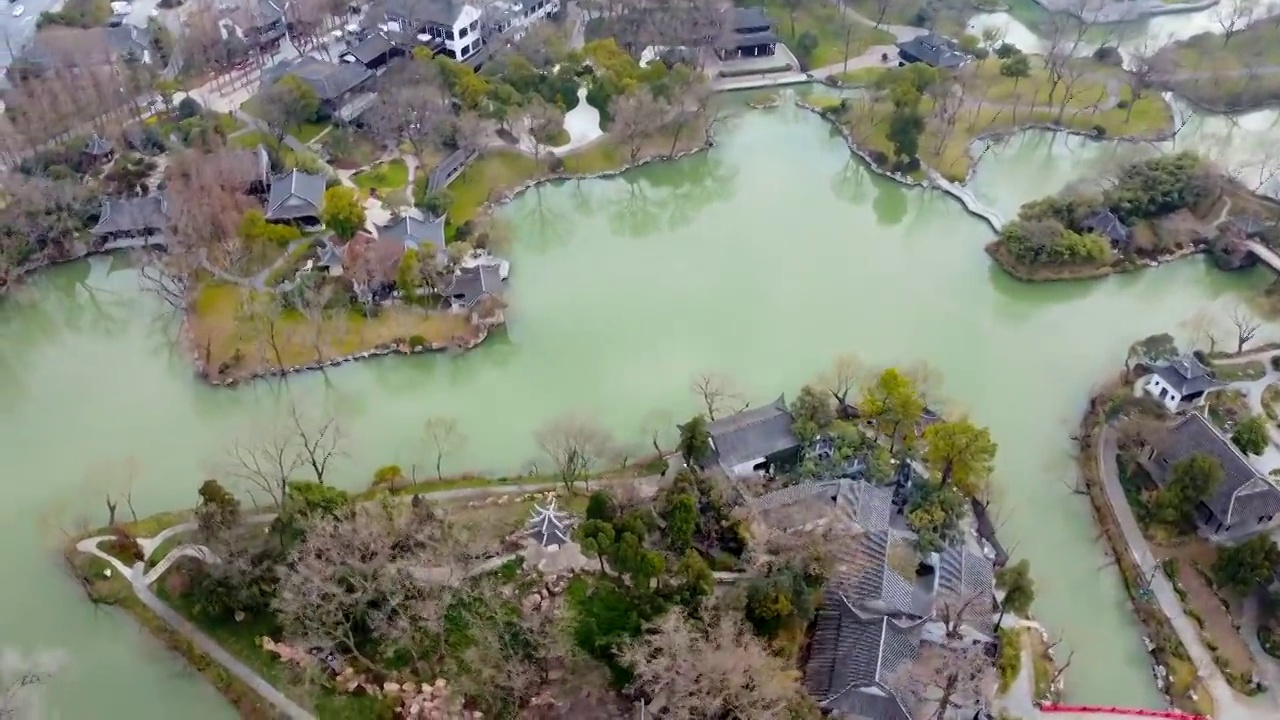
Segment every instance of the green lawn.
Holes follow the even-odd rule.
[[[305,122],[292,129],[289,134],[293,136],[303,143],[310,143],[318,136],[333,125],[326,122]],[[241,104],[240,109],[249,116],[261,118],[259,111],[261,104],[260,96],[254,95]]]
[[[250,130],[230,137],[230,145],[235,148],[240,149],[253,149],[260,145],[269,147],[275,144],[274,138],[264,131],[258,130]]]
[[[487,152],[470,164],[456,180],[446,189],[452,200],[448,216],[449,225],[457,226],[473,218],[480,207],[498,192],[518,185],[537,175],[537,167],[534,159],[515,151],[497,150]]]
[[[325,123],[307,122],[300,125],[294,130],[290,134],[303,143],[311,143],[322,133],[332,127],[329,123]]]
[[[884,74],[885,68],[874,68],[863,68],[837,74],[836,78],[841,81],[844,85],[856,87],[862,87],[874,85],[880,76]]]
[[[403,159],[398,158],[387,162],[374,165],[352,176],[351,180],[358,187],[364,190],[377,190],[381,193],[402,188],[408,185],[409,173],[407,165]]]
[[[775,23],[777,33],[807,69],[815,69],[841,63],[845,58],[846,32],[849,41],[848,52],[849,57],[859,56],[873,45],[892,45],[895,41],[894,36],[886,31],[872,28],[845,18],[835,5],[819,0],[806,0],[792,13],[781,0],[766,0],[763,5],[767,13]],[[812,33],[818,40],[817,47],[808,58],[802,58],[797,50],[797,39],[806,32]]]

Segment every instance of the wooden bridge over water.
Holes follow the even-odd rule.
[[[1248,240],[1244,244],[1247,249],[1262,262],[1278,273],[1280,273],[1280,255],[1273,250],[1257,240]]]

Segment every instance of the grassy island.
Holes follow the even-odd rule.
[[[1163,48],[1149,61],[1153,80],[1200,106],[1219,112],[1230,112],[1259,108],[1280,102],[1280,25],[1268,18],[1228,33],[1208,32],[1175,42]]]
[[[986,251],[1009,274],[1026,281],[1081,279],[1107,275],[1211,250],[1223,270],[1241,266],[1245,253],[1242,242],[1254,238],[1268,243],[1274,231],[1269,227],[1280,214],[1275,204],[1259,198],[1192,153],[1180,153],[1141,161],[1126,166],[1103,191],[1077,192],[1036,200],[1021,207],[1017,218],[1005,225]]]
[[[826,108],[826,114],[881,168],[922,180],[928,168],[955,182],[965,182],[976,162],[971,146],[977,141],[1035,127],[1055,128],[1094,136],[1154,139],[1173,131],[1172,109],[1157,93],[1146,94],[1144,85],[1120,67],[1087,57],[1055,62],[1045,57],[1025,54],[1006,44],[993,55],[970,62],[956,72],[941,72],[919,64],[885,70],[856,71],[841,79],[866,87],[865,93]]]

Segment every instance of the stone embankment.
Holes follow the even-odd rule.
[[[486,339],[492,326],[502,324],[501,320],[477,323],[478,333],[472,338],[468,338],[465,342],[435,343],[412,347],[406,344],[384,344],[375,346],[367,350],[323,361],[288,366],[283,368],[271,367],[241,375],[233,375],[215,379],[197,353],[192,355],[198,377],[214,387],[228,387],[264,378],[278,377],[307,372],[321,371],[348,363],[371,358],[399,355],[410,355],[453,350],[465,351],[474,348]]]

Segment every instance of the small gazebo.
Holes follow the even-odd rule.
[[[539,547],[548,550],[556,550],[572,542],[569,533],[575,519],[567,513],[559,511],[556,507],[556,501],[554,496],[545,507],[535,503],[527,526],[530,540]]]

